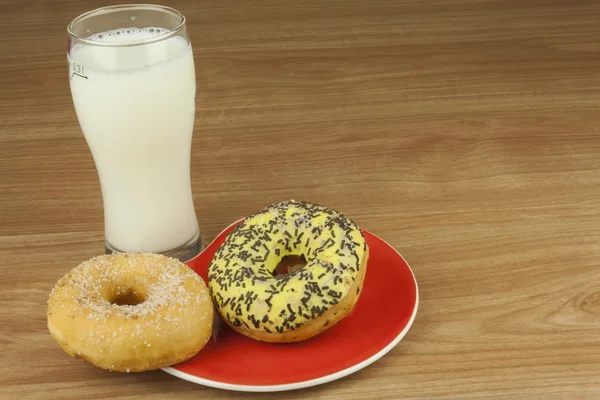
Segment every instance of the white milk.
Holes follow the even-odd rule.
[[[198,231],[190,183],[190,153],[195,111],[195,72],[191,46],[179,36],[147,45],[127,47],[102,47],[76,44],[70,52],[69,63],[70,86],[78,119],[94,159],[99,176],[103,195],[106,239],[113,246],[122,251],[142,251],[165,252],[188,242]],[[138,29],[132,28],[96,35],[91,38],[103,41],[135,41],[163,33],[161,29]]]

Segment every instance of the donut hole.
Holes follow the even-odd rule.
[[[276,267],[273,274],[277,278],[283,277],[302,269],[306,266],[306,258],[302,255],[285,255]]]
[[[142,303],[146,301],[146,297],[140,293],[137,292],[131,288],[116,291],[112,297],[108,300],[111,304],[123,306],[124,305],[134,306]]]

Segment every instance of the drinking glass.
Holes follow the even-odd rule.
[[[78,16],[68,26],[68,56],[70,89],[78,120],[94,161],[100,182],[103,201],[105,234],[105,252],[151,252],[164,254],[186,261],[197,255],[203,249],[192,194],[190,172],[191,145],[195,115],[196,80],[192,47],[187,33],[185,17],[178,10],[158,5],[120,5],[100,8]]]

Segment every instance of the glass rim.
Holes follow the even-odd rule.
[[[88,11],[76,17],[68,24],[67,29],[68,34],[71,39],[87,45],[107,47],[127,47],[144,45],[161,41],[177,35],[184,29],[186,22],[185,16],[178,10],[168,6],[153,4],[121,4],[119,5],[105,6]],[[174,28],[169,30],[165,33],[142,40],[129,42],[107,42],[90,39],[76,34],[73,30],[74,26],[83,19],[95,15],[100,15],[116,11],[128,10],[129,9],[152,9],[157,11],[170,12],[176,15],[179,19],[179,24]]]

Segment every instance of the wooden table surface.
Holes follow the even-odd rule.
[[[75,15],[115,1],[69,0],[62,1],[0,0],[0,399],[243,399],[368,399],[596,399],[600,398],[600,3],[596,1],[438,0],[358,1],[174,1],[167,3],[186,13],[196,59],[198,97],[192,164],[194,198],[204,241],[209,242],[225,225],[270,203],[289,198],[305,199],[339,209],[396,247],[412,266],[420,287],[421,302],[415,323],[403,341],[382,360],[344,379],[307,390],[267,396],[221,391],[185,382],[160,371],[133,375],[105,372],[67,356],[50,337],[46,327],[45,302],[55,281],[80,262],[103,252],[103,213],[98,176],[74,112],[67,79],[66,25]]]

